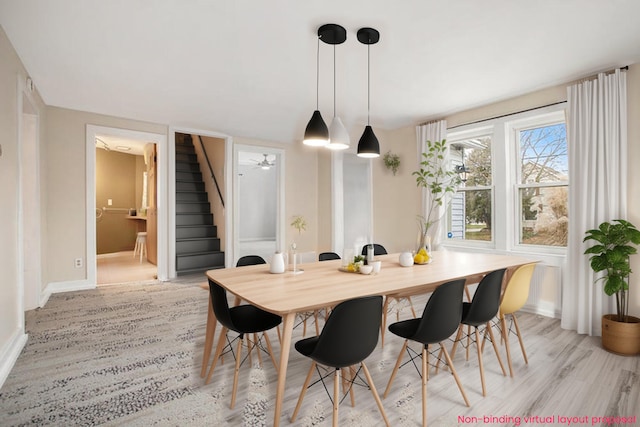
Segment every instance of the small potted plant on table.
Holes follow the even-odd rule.
[[[615,295],[616,301],[617,313],[604,315],[602,319],[602,343],[604,348],[611,352],[624,355],[631,355],[640,354],[640,318],[628,315],[629,295],[629,284],[628,279],[631,272],[630,263],[630,255],[637,253],[637,246],[640,242],[640,231],[628,221],[618,219],[611,222],[606,221],[600,224],[598,229],[587,230],[584,242],[592,240],[597,242],[585,251],[585,254],[591,254],[590,265],[594,272],[604,272],[604,275],[595,281],[603,280],[605,293],[610,296]]]

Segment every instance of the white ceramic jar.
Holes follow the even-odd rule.
[[[405,267],[409,267],[413,265],[414,261],[413,256],[411,252],[402,252],[399,257],[399,262],[401,266]]]

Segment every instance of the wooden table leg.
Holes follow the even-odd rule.
[[[283,328],[281,348],[280,363],[278,375],[278,379],[274,417],[273,427],[278,427],[280,421],[285,388],[288,361],[292,338],[292,333],[295,320],[295,313],[287,313],[283,319]]]
[[[206,374],[206,372],[210,357],[217,325],[217,320],[213,311],[212,303],[210,298],[208,298],[209,302],[208,309],[206,329],[205,340],[201,372],[201,377],[204,378]]]

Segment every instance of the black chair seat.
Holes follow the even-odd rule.
[[[320,336],[316,336],[308,338],[295,342],[295,349],[300,353],[305,356],[309,357],[313,352],[316,346]]]
[[[253,333],[260,332],[271,329],[277,326],[281,323],[282,319],[280,316],[265,311],[251,305],[241,305],[229,309],[232,322],[228,327],[232,330],[238,333]]]
[[[402,338],[409,339],[414,336],[420,324],[421,319],[410,319],[408,320],[402,321],[394,323],[389,326],[389,331],[398,336]]]

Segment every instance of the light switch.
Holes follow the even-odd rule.
[[[107,204],[108,206],[112,206],[113,204],[112,199],[108,199]]]

